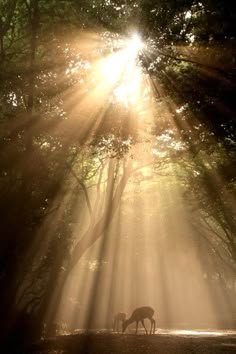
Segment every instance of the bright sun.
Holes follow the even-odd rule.
[[[144,44],[141,39],[140,35],[138,33],[134,33],[131,38],[131,39],[128,40],[127,50],[131,53],[132,53],[132,55],[136,57],[141,50],[143,49],[144,45]]]
[[[102,73],[104,80],[104,84],[111,87],[112,96],[114,100],[127,107],[128,106],[136,104],[139,99],[139,95],[141,86],[142,71],[140,67],[137,62],[137,57],[142,49],[143,50],[144,45],[138,33],[134,33],[131,38],[125,39],[122,49],[112,54],[102,61],[101,66]]]

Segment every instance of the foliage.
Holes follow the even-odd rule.
[[[149,177],[138,175],[132,164],[133,160],[132,149],[139,140],[137,128],[129,124],[129,111],[121,105],[109,104],[97,130],[91,135],[95,120],[91,119],[85,128],[88,117],[75,109],[78,98],[73,95],[76,90],[83,99],[84,93],[94,90],[97,84],[95,74],[91,68],[97,58],[102,58],[116,48],[112,48],[113,39],[125,36],[138,28],[149,49],[140,54],[139,62],[154,87],[153,109],[155,117],[154,126],[148,127],[154,140],[152,154],[155,159],[153,168],[156,173],[164,163],[168,171],[169,162],[179,164],[181,171],[185,170],[185,196],[200,217],[210,233],[210,249],[221,250],[219,256],[234,267],[236,263],[235,244],[235,218],[234,209],[235,175],[233,168],[235,156],[235,48],[235,9],[221,0],[205,0],[200,2],[193,0],[92,0],[86,1],[0,0],[0,147],[0,189],[1,197],[0,208],[2,236],[0,258],[1,307],[5,314],[20,308],[24,311],[43,313],[51,291],[47,285],[59,278],[77,263],[83,252],[105,233],[117,208],[128,180],[132,174],[137,181]],[[81,226],[80,220],[89,215],[88,230],[80,229],[80,243],[75,244],[74,224]],[[89,192],[95,188],[97,193],[95,200],[91,201]],[[47,251],[37,250],[38,238]],[[83,46],[87,39],[98,46]],[[37,255],[32,262],[28,258],[34,251]],[[7,329],[13,320],[10,315]],[[48,225],[53,225],[48,235]],[[223,180],[217,181],[217,176],[221,176]],[[97,214],[96,207],[102,212]]]

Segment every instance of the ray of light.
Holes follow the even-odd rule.
[[[113,216],[112,199],[127,167],[125,159],[120,161],[107,158],[100,182],[100,193],[94,186],[89,189],[89,197],[94,210],[90,216],[86,207],[74,228],[74,245],[80,242],[84,231],[96,232],[94,225],[107,213],[104,222],[108,224],[103,229],[103,237],[86,252],[80,261],[58,287],[55,280],[55,289],[48,307],[48,320],[67,321],[72,328],[98,328],[112,326],[113,315],[120,310],[131,314],[134,308],[143,305],[154,306],[160,326],[181,327],[193,327],[199,324],[206,326],[207,321],[218,326],[217,308],[219,304],[225,309],[223,290],[216,300],[211,286],[203,276],[204,270],[204,256],[197,249],[193,231],[188,221],[188,211],[181,193],[181,188],[176,189],[178,175],[173,167],[162,168],[161,159],[171,152],[169,160],[174,164],[174,153],[184,150],[186,145],[180,140],[182,133],[192,129],[192,124],[182,118],[185,113],[185,107],[180,107],[172,100],[159,81],[144,74],[137,62],[137,55],[144,46],[138,35],[134,35],[122,48],[103,57],[100,54],[88,69],[87,83],[76,84],[72,94],[69,90],[64,93],[65,107],[70,119],[59,124],[54,128],[58,133],[64,129],[73,130],[67,137],[69,143],[71,135],[89,144],[101,126],[111,105],[122,107],[130,120],[130,131],[134,126],[137,131],[137,143],[130,152],[128,160],[132,167],[132,174],[126,186],[126,195],[120,195],[119,206]],[[81,44],[90,50],[99,46],[95,38],[90,45],[85,41]],[[179,93],[178,84],[169,75],[165,74],[175,91]],[[220,175],[210,178],[210,183],[217,185],[222,183]],[[62,198],[64,208],[72,197],[73,191]],[[199,157],[201,167],[208,163],[206,157]],[[85,205],[84,201],[73,209],[79,212]],[[61,209],[58,214],[58,219],[63,217]],[[160,130],[153,136],[154,127]],[[158,173],[164,177],[161,183]],[[193,141],[193,151],[190,156],[196,151]],[[166,129],[161,126],[164,120]],[[100,202],[96,203],[98,193]],[[155,164],[160,168],[155,171]],[[116,116],[109,118],[115,121]],[[98,175],[94,183],[98,183]],[[71,73],[76,76],[76,70]],[[157,100],[161,101],[158,107]],[[48,247],[46,243],[42,248]],[[77,153],[82,154],[82,150]]]

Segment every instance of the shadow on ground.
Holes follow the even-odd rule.
[[[95,332],[97,331],[84,332],[74,335],[61,336],[42,341],[33,345],[28,352],[30,354],[119,354],[123,353],[142,354],[152,353],[163,354],[206,354],[210,353],[219,354],[236,354],[236,332],[230,331],[220,332],[214,331],[202,332],[180,331],[163,331],[153,335],[143,335],[111,333],[105,331]]]

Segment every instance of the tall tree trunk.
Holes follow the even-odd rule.
[[[29,88],[28,97],[27,110],[30,115],[32,115],[34,106],[35,86],[35,70],[36,58],[37,42],[39,22],[39,0],[31,0],[31,2],[28,8],[29,16],[29,25],[31,30],[30,45],[30,58],[29,67],[30,71],[29,80]]]
[[[63,290],[69,275],[84,254],[97,240],[105,235],[121,202],[122,195],[132,170],[130,164],[124,169],[123,174],[117,186],[115,177],[117,173],[114,162],[112,160],[108,169],[108,183],[106,193],[106,197],[104,210],[96,224],[91,220],[90,226],[75,246],[64,272],[60,272],[61,263],[55,265],[52,277],[54,284],[54,289],[50,288],[47,289],[44,299],[41,305],[41,313],[46,313],[47,320],[51,320],[54,316],[58,308]]]
[[[17,0],[8,0],[9,4],[6,4],[9,6],[6,13],[3,14],[5,18],[4,23],[1,18],[0,16],[0,62],[3,63],[5,59],[4,39],[4,38],[11,25],[12,20],[14,15],[17,3]]]
[[[71,257],[71,261],[69,267],[72,270],[81,258],[85,251],[95,243],[102,235],[110,224],[113,219],[113,217],[120,204],[121,198],[126,185],[128,180],[130,176],[131,169],[129,164],[124,171],[119,183],[115,188],[114,184],[114,180],[115,179],[111,178],[107,191],[106,203],[104,213],[96,224],[89,228],[78,242],[74,248]]]
[[[4,37],[1,32],[0,43],[0,62],[3,63],[4,61],[5,56],[4,49]],[[0,27],[0,33],[1,31],[1,25]]]

